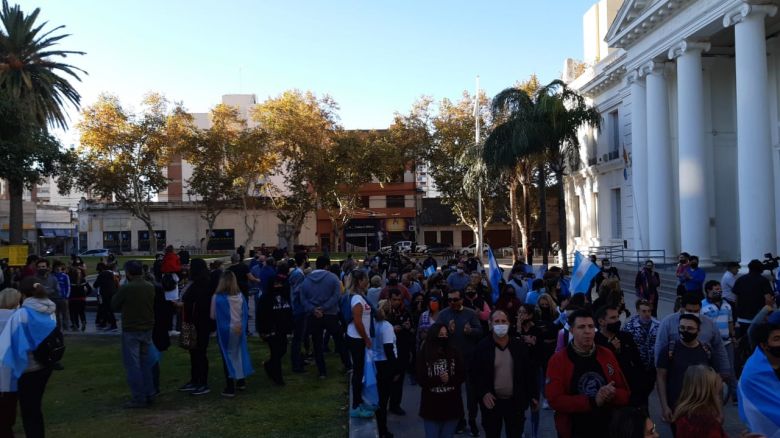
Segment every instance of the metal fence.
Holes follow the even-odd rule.
[[[666,250],[632,250],[624,249],[622,245],[610,245],[608,246],[594,246],[588,247],[587,252],[584,256],[589,256],[594,255],[600,260],[607,258],[614,263],[619,263],[636,264],[638,268],[648,260],[652,260],[657,267],[661,268],[667,265]],[[574,252],[567,255],[570,266],[573,266],[574,260]]]

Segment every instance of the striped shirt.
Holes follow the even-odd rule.
[[[731,339],[729,327],[729,323],[733,322],[731,308],[730,304],[724,300],[722,300],[720,306],[710,302],[705,298],[702,302],[701,314],[705,315],[714,321],[723,341],[723,344],[726,345],[730,343]]]

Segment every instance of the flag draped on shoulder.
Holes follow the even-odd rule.
[[[252,363],[248,353],[246,333],[248,322],[248,306],[246,300],[242,296],[241,309],[241,321],[235,319],[235,313],[231,311],[231,306],[236,304],[229,302],[236,298],[230,298],[227,294],[217,293],[215,297],[215,306],[217,326],[217,338],[225,363],[230,378],[241,379],[253,373]]]
[[[35,350],[46,337],[55,329],[56,321],[54,314],[43,313],[32,310],[26,307],[21,307],[9,319],[0,335],[0,369],[0,392],[17,392],[17,382],[24,372],[28,365],[28,353]]]
[[[753,353],[744,366],[738,386],[738,400],[739,414],[743,422],[748,425],[750,432],[762,434],[769,438],[780,438],[780,404],[778,404],[777,397],[780,392],[780,381],[777,377],[763,350],[759,346]]]
[[[592,263],[590,259],[582,256],[582,254],[577,251],[575,254],[575,259],[571,281],[569,287],[572,294],[583,293],[587,292],[591,281],[598,273],[600,269],[596,264]]]
[[[502,278],[502,274],[497,262],[495,258],[491,247],[489,245],[488,250],[489,274],[489,280],[491,285],[492,293],[492,297],[493,303],[497,303],[500,294],[499,287],[500,282]]]

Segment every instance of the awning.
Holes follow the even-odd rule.
[[[40,231],[40,236],[50,238],[59,237],[63,237],[68,238],[74,236],[74,229],[64,229],[58,228],[54,229],[50,228],[41,228]]]

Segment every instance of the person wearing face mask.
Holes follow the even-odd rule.
[[[451,273],[447,278],[446,283],[450,288],[452,290],[463,291],[470,281],[470,276],[465,273],[464,262],[458,262],[455,272]]]
[[[463,305],[463,292],[456,290],[451,290],[448,294],[449,306],[440,313],[437,322],[444,324],[449,328],[452,345],[462,354],[467,375],[476,345],[482,337],[482,328],[476,313]],[[466,401],[469,417],[468,425],[472,436],[479,436],[476,424],[477,408],[477,398],[473,388],[473,380],[466,378]],[[465,418],[461,418],[457,430],[462,432],[465,428],[466,424]]]
[[[774,312],[767,322],[756,327],[755,336],[758,346],[746,362],[741,375],[738,387],[739,391],[739,411],[741,419],[748,427],[751,432],[771,437],[776,437],[780,428],[780,313]]]
[[[425,341],[418,355],[416,364],[417,380],[421,387],[419,414],[423,419],[426,438],[449,438],[454,436],[458,421],[463,415],[464,411],[461,396],[461,386],[466,378],[466,372],[461,354],[449,341],[449,331],[446,325],[436,322],[428,330]]]
[[[495,309],[503,310],[507,315],[511,315],[510,320],[511,329],[515,332],[517,327],[516,320],[516,314],[519,308],[522,304],[520,300],[516,296],[514,289],[508,285],[503,285],[503,288],[499,297],[495,304]]]
[[[409,291],[405,285],[399,281],[399,277],[397,272],[391,272],[388,276],[387,284],[382,290],[379,295],[379,300],[385,300],[390,298],[390,290],[400,290],[402,294],[402,298],[405,306],[409,306],[411,303],[411,295]]]
[[[422,345],[426,338],[429,329],[437,320],[439,315],[442,298],[442,292],[438,289],[432,289],[429,294],[427,301],[427,310],[423,311],[418,320],[417,329],[417,341],[416,343],[418,352],[422,347]]]
[[[595,336],[596,344],[610,349],[616,357],[625,376],[631,393],[629,405],[639,407],[648,405],[646,386],[646,377],[643,372],[643,368],[639,350],[631,334],[621,331],[621,323],[619,319],[619,310],[617,306],[608,305],[597,310],[595,316],[599,329]]]
[[[538,383],[534,377],[537,372],[536,364],[531,360],[525,343],[516,337],[509,336],[510,327],[507,315],[503,310],[495,310],[490,317],[491,336],[485,338],[477,345],[471,367],[474,378],[474,388],[479,401],[482,414],[482,425],[488,438],[498,438],[505,427],[507,437],[517,437],[522,435],[524,428],[524,412],[530,406],[534,411],[538,409],[537,389]]]
[[[710,279],[705,285],[706,297],[702,302],[702,307],[701,314],[711,319],[715,324],[720,335],[732,370],[734,369],[735,347],[736,342],[735,333],[735,328],[732,316],[732,309],[729,303],[723,299],[721,286],[719,282]],[[736,379],[729,379],[729,391],[728,395],[736,401]]]
[[[641,363],[641,370],[645,384],[641,396],[646,403],[651,392],[653,391],[656,379],[656,374],[654,348],[660,323],[658,320],[652,317],[651,305],[648,301],[642,300],[637,300],[636,307],[637,314],[629,318],[623,325],[622,331],[631,335],[638,349]],[[632,398],[634,394],[632,390]]]
[[[713,359],[712,348],[709,344],[699,341],[699,334],[701,323],[700,318],[692,314],[682,314],[679,319],[678,333],[680,337],[679,341],[664,346],[660,351],[657,358],[657,387],[659,400],[664,421],[672,423],[673,419],[673,413],[682,389],[685,372],[689,367],[702,364],[711,366],[720,373],[721,371]],[[671,429],[674,433],[674,424]]]
[[[464,306],[468,307],[476,312],[478,316],[484,332],[487,332],[489,318],[491,311],[490,307],[483,297],[478,294],[474,286],[470,284],[466,287],[465,291]]]
[[[685,314],[696,316],[700,322],[700,326],[697,332],[699,341],[710,346],[713,360],[723,379],[728,380],[732,375],[732,370],[719,332],[714,322],[706,316],[701,316],[701,301],[696,293],[688,293],[683,296],[681,300],[682,307],[680,312],[671,314],[662,320],[659,327],[654,349],[656,367],[661,355],[661,350],[671,344],[680,342],[679,328],[681,316]]]
[[[529,292],[529,288],[527,283],[525,280],[525,264],[516,264],[510,273],[508,284],[513,288],[517,298],[522,303],[526,303],[526,299]]]
[[[704,298],[703,293],[703,287],[706,275],[703,269],[699,267],[699,260],[697,256],[694,255],[690,256],[688,267],[683,271],[682,275],[683,285],[687,293],[694,292],[702,299]]]
[[[658,288],[660,285],[660,277],[658,273],[654,271],[654,264],[652,260],[647,260],[644,267],[638,272],[635,281],[635,287],[637,299],[648,301],[652,307],[652,316],[657,318],[657,311],[659,295],[658,294]]]

